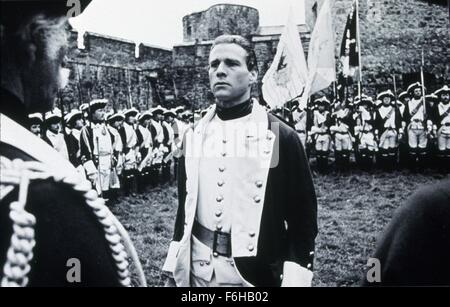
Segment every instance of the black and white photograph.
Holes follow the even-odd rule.
[[[0,39],[1,43],[0,152],[0,287],[130,287],[163,288],[175,302],[207,303],[274,302],[270,288],[403,287],[450,287],[450,2],[446,0],[89,0],[1,0]]]

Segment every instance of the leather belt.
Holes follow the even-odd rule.
[[[196,221],[195,220],[193,227],[192,234],[201,242],[207,246],[212,249],[214,255],[220,255],[226,257],[231,257],[231,236],[229,233],[225,233],[218,231],[213,231],[205,227]]]

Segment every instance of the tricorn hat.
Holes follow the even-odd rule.
[[[438,97],[440,97],[440,95],[445,94],[449,94],[450,92],[450,88],[446,85],[434,92],[434,96],[435,95]]]
[[[65,122],[70,125],[71,125],[77,120],[82,119],[82,112],[78,110],[72,110],[71,112],[64,117]]]
[[[387,90],[387,91],[382,92],[377,96],[377,100],[382,100],[386,97],[390,97],[393,100],[395,100],[395,96],[391,90]]]

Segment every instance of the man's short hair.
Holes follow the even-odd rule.
[[[246,63],[249,71],[253,70],[258,71],[257,61],[255,52],[253,47],[250,41],[243,37],[238,35],[230,35],[226,34],[217,37],[214,41],[211,50],[218,45],[223,44],[235,44],[243,48],[247,53]]]

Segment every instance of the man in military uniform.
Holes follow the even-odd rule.
[[[164,131],[162,123],[164,116],[165,109],[160,106],[155,107],[150,110],[153,115],[150,124],[150,131],[152,136],[153,144],[153,157],[151,171],[151,181],[152,185],[156,185],[162,182],[162,173],[163,160],[168,149],[164,145],[165,138]]]
[[[395,102],[395,96],[390,89],[381,93],[377,97],[377,99],[383,102],[377,109],[375,117],[376,134],[379,138],[379,142],[378,146],[379,150],[377,160],[380,166],[385,169],[393,169],[397,163],[398,141],[401,137],[403,133],[402,122],[402,117],[399,109]]]
[[[335,160],[336,166],[339,170],[344,171],[348,169],[350,161],[351,152],[353,147],[352,124],[353,122],[352,113],[349,107],[343,102],[341,103],[339,102],[335,104],[335,110],[332,115],[332,120],[333,124],[330,128],[331,133],[334,139],[335,151]]]
[[[114,155],[113,142],[113,138],[106,126],[105,121],[105,111],[108,101],[104,99],[100,99],[91,101],[89,106],[90,114],[90,124],[84,127],[81,132],[80,145],[81,159],[88,178],[92,183],[98,194],[106,200],[110,200],[110,183],[111,169],[116,166],[117,161]]]
[[[330,127],[332,122],[331,119],[331,115],[329,111],[330,103],[326,96],[316,100],[317,108],[313,113],[312,128],[311,126],[310,136],[314,141],[316,153],[318,170],[321,172],[327,172],[329,167],[328,160],[329,154],[331,147],[331,141]]]
[[[149,129],[149,125],[152,115],[151,111],[146,111],[139,115],[138,120],[139,123],[136,131],[138,148],[141,156],[141,161],[138,166],[139,178],[138,182],[139,190],[142,192],[147,184],[149,183],[151,170],[151,166],[153,155],[153,145],[151,133]]]
[[[67,1],[1,1],[0,36],[1,43],[0,136],[0,160],[1,164],[0,183],[0,286],[126,286],[131,284],[126,260],[127,256],[119,236],[120,224],[89,187],[89,183],[81,179],[73,166],[52,148],[27,130],[27,115],[36,112],[47,112],[54,108],[55,94],[63,84],[60,75],[67,45]],[[81,280],[68,280],[68,271],[73,265],[72,259],[81,262]],[[82,0],[82,10],[88,2]]]
[[[216,104],[210,107],[193,131],[189,130],[184,143],[184,157],[180,160],[179,203],[174,235],[163,270],[168,272],[178,286],[311,286],[314,243],[317,232],[316,199],[307,159],[297,133],[264,109],[256,99],[251,98],[251,86],[257,82],[257,67],[256,58],[250,42],[240,36],[223,35],[214,40],[209,59],[209,73],[211,89],[216,99]]]
[[[123,171],[123,163],[124,159],[123,152],[123,146],[121,137],[119,131],[122,126],[125,116],[120,112],[116,113],[112,112],[107,115],[107,127],[113,139],[113,146],[114,156],[117,160],[115,167],[113,167],[111,171],[110,190],[110,195],[112,202],[116,199],[119,193],[120,187],[121,189],[120,177]]]
[[[410,167],[415,167],[418,160],[423,165],[427,157],[427,150],[429,138],[432,131],[432,123],[430,115],[427,111],[423,95],[425,95],[422,90],[422,85],[418,82],[408,86],[408,92],[412,99],[406,104],[403,119],[403,127],[407,127],[405,132],[408,136],[409,154],[409,161]]]
[[[439,102],[435,106],[433,112],[434,123],[436,124],[437,132],[438,153],[438,157],[441,163],[438,164],[441,166],[445,166],[448,171],[450,168],[450,88],[447,86],[445,86],[435,92]]]
[[[175,133],[172,127],[174,120],[176,116],[175,112],[171,110],[166,110],[164,113],[164,119],[162,123],[163,130],[164,136],[164,145],[166,149],[167,147],[167,152],[165,152],[164,157],[162,169],[162,178],[163,182],[169,181],[171,176],[171,167],[173,158],[173,154],[175,137]]]
[[[138,146],[137,141],[136,129],[135,125],[138,112],[135,108],[131,108],[124,112],[125,120],[122,126],[119,131],[122,140],[123,148],[124,159],[123,180],[124,192],[127,194],[135,195],[137,191],[137,168],[140,161],[140,155]]]
[[[409,149],[407,132],[405,128],[402,123],[402,127],[404,131],[403,135],[399,140],[399,164],[400,168],[402,168],[407,167],[408,163],[409,155]],[[399,108],[403,119],[405,110],[406,106],[409,102],[411,99],[411,97],[407,90],[399,94],[398,97],[399,101],[403,104]]]
[[[28,116],[29,120],[28,121],[28,125],[30,132],[39,137],[40,138],[42,138],[42,133],[41,135],[43,122],[43,117],[41,113],[33,113]]]
[[[375,132],[375,116],[373,110],[373,102],[372,98],[362,94],[362,98],[356,96],[354,104],[357,109],[353,115],[355,126],[354,131],[356,140],[355,147],[355,154],[356,160],[360,167],[368,171],[372,166],[375,155],[378,150],[377,138]]]
[[[43,138],[44,142],[45,141],[64,157],[65,159],[69,160],[69,156],[66,141],[62,132],[62,127],[61,123],[62,119],[61,112],[55,108],[54,110],[45,114],[45,119],[44,123],[45,127],[45,132]]]
[[[66,123],[67,131],[65,138],[69,155],[69,160],[72,164],[78,170],[80,174],[85,175],[84,169],[82,165],[81,157],[80,144],[81,130],[83,127],[83,120],[81,111],[76,110],[72,110],[69,114],[66,115],[64,119]]]
[[[308,129],[307,124],[308,126],[308,111],[306,107],[307,106],[301,106],[301,105],[297,103],[297,105],[294,110],[292,115],[295,129],[301,141],[304,148],[306,148],[306,134]]]

